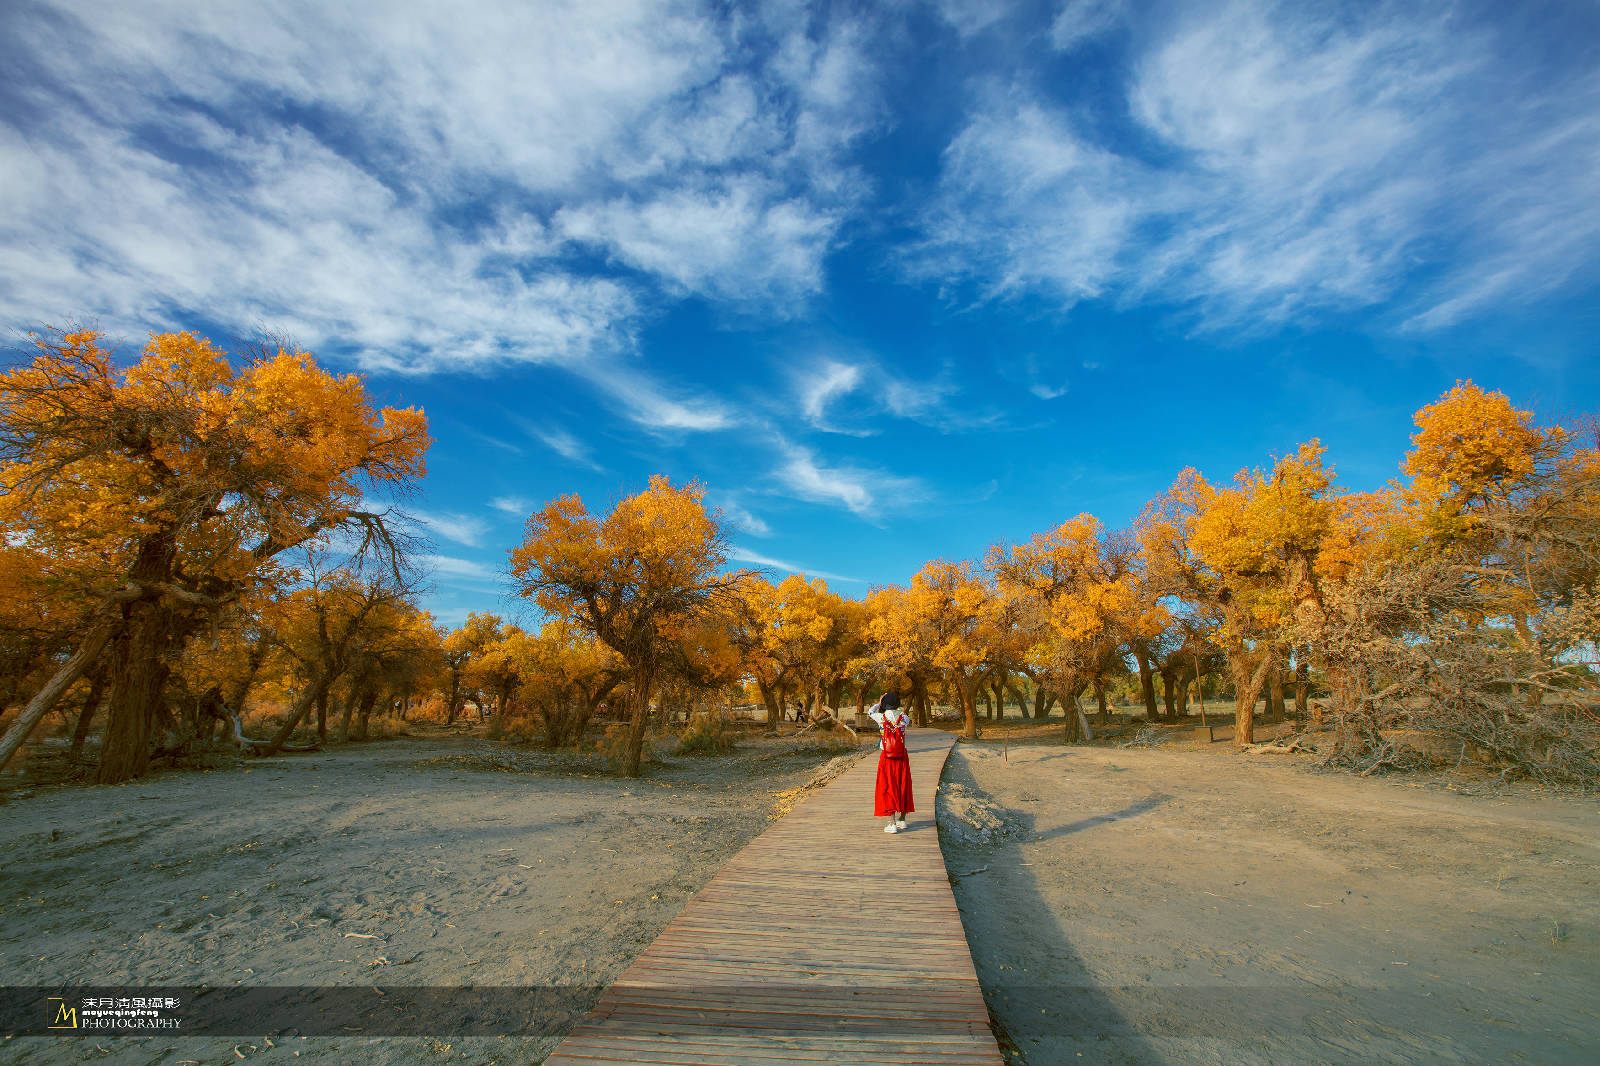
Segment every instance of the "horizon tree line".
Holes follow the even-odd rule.
[[[1406,734],[1426,735],[1512,772],[1570,785],[1600,781],[1595,642],[1600,636],[1600,449],[1594,433],[1538,425],[1504,396],[1464,381],[1415,415],[1416,432],[1394,482],[1373,492],[1343,490],[1317,439],[1220,485],[1187,468],[1124,530],[1082,513],[1017,544],[992,544],[980,560],[930,560],[906,581],[852,600],[801,574],[775,581],[729,564],[725,527],[696,483],[677,486],[661,475],[602,514],[565,495],[534,511],[508,563],[515,589],[544,619],[530,632],[483,611],[447,631],[416,603],[421,584],[402,513],[371,502],[378,493],[401,499],[423,474],[429,438],[421,411],[374,408],[358,375],[332,376],[287,342],[269,338],[230,357],[192,333],[153,335],[136,360],[121,369],[96,332],[38,336],[33,359],[0,375],[0,669],[0,706],[16,708],[0,737],[1,766],[53,708],[75,706],[74,756],[102,720],[96,781],[109,784],[144,774],[152,756],[208,739],[218,726],[254,750],[279,751],[308,720],[319,738],[363,736],[375,710],[432,696],[448,723],[470,698],[501,713],[504,728],[557,747],[577,739],[603,703],[626,708],[618,769],[636,775],[651,714],[749,693],[776,726],[788,698],[836,716],[848,692],[860,710],[871,693],[895,685],[923,725],[940,696],[961,709],[964,736],[978,736],[980,703],[1041,718],[1060,705],[1068,742],[1091,729],[1081,701],[1092,697],[1104,721],[1110,688],[1129,685],[1149,720],[1177,720],[1210,676],[1232,692],[1237,744],[1252,744],[1257,701],[1282,714],[1291,686],[1296,716],[1334,729],[1330,758],[1366,773],[1419,758]],[[270,739],[247,739],[239,723],[252,692],[276,691],[287,705]]]

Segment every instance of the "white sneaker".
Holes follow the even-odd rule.
[[[893,834],[899,832],[899,828],[896,823],[892,822],[884,827],[884,832]]]
[[[898,829],[904,830],[906,827],[906,821],[903,819],[899,819],[896,823]]]

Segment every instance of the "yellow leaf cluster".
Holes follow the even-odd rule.
[[[1444,397],[1415,413],[1416,430],[1403,469],[1410,478],[1412,503],[1429,534],[1446,542],[1466,534],[1480,520],[1475,508],[1504,499],[1532,478],[1539,464],[1560,451],[1566,436],[1559,427],[1537,428],[1530,412],[1517,410],[1502,392],[1487,392],[1469,380],[1458,382]]]

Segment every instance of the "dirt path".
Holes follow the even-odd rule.
[[[960,745],[948,761],[941,793],[941,835],[981,982],[1012,1062],[1040,1063],[1586,1063],[1600,1060],[1600,800],[1566,796],[1461,796],[1435,786],[1316,773],[1220,751]]]
[[[792,743],[751,740],[733,757],[672,759],[635,781],[553,768],[555,761],[469,737],[393,742],[253,762],[247,769],[168,775],[119,787],[59,789],[0,805],[0,965],[7,985],[435,986],[454,1009],[477,987],[487,1010],[504,1007],[495,989],[565,988],[556,1005],[576,1018],[734,852],[764,829],[781,792],[804,784],[828,755],[792,753]],[[539,1062],[566,1030],[567,1019],[546,1017],[532,1037],[309,1036],[281,1032],[270,1047],[263,1039],[143,1038],[13,1039],[0,1052],[6,1063],[238,1063],[240,1058],[299,1063]],[[479,1031],[505,1032],[491,1021]]]

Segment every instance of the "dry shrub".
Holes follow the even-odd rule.
[[[544,732],[540,727],[537,721],[525,714],[517,713],[502,713],[490,719],[486,735],[489,739],[518,744],[527,744],[541,738]]]
[[[443,723],[448,717],[448,708],[446,700],[440,693],[435,692],[431,694],[425,702],[411,710],[409,717],[413,720],[422,721],[429,721]]]
[[[595,743],[595,749],[606,761],[611,768],[615,769],[626,765],[628,748],[628,723],[620,722],[608,725],[603,736]],[[648,738],[643,738],[640,759],[641,763],[652,761],[655,756]]]
[[[820,727],[807,733],[797,735],[793,737],[794,746],[792,752],[798,754],[821,754],[836,755],[857,751],[862,743],[860,738],[852,735],[849,731],[838,727],[824,729]]]
[[[735,746],[735,735],[724,715],[705,711],[692,713],[687,724],[679,735],[679,753],[724,754],[732,751]]]
[[[378,739],[410,736],[409,723],[393,711],[372,714],[368,719],[365,739]]]
[[[1465,559],[1438,557],[1374,564],[1328,594],[1310,643],[1329,666],[1335,722],[1331,763],[1366,773],[1424,767],[1455,754],[1454,762],[1469,757],[1500,770],[1503,777],[1521,777],[1553,785],[1590,789],[1600,787],[1600,700],[1593,665],[1579,656],[1600,629],[1600,602],[1591,589],[1579,587],[1562,600],[1528,613],[1519,627],[1504,616],[1507,591],[1492,569]]]
[[[288,705],[281,703],[265,701],[248,705],[241,715],[241,727],[246,736],[261,737],[274,735],[288,717],[290,709]]]
[[[1166,732],[1149,724],[1141,724],[1133,736],[1120,742],[1119,746],[1123,748],[1149,748],[1161,746],[1165,742]]]
[[[488,731],[488,737],[515,743],[538,743],[547,750],[555,750],[579,743],[593,715],[594,702],[585,693],[572,691],[570,686],[542,685],[529,684],[522,687],[518,698],[491,719]]]

